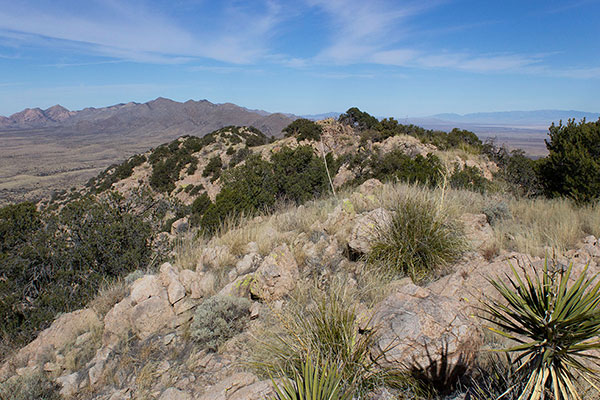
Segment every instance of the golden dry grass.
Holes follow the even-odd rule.
[[[481,213],[486,206],[499,202],[506,203],[512,214],[512,218],[501,220],[493,226],[494,241],[488,251],[493,255],[502,250],[522,252],[535,256],[542,256],[550,249],[558,254],[573,248],[587,235],[600,236],[600,205],[580,207],[565,199],[524,199],[496,193],[489,195],[443,187],[432,188],[398,183],[384,184],[367,195],[360,193],[358,189],[347,189],[338,193],[337,197],[331,196],[309,202],[301,206],[281,205],[277,211],[271,214],[263,214],[253,218],[243,217],[236,220],[225,221],[219,233],[209,240],[199,237],[189,237],[181,241],[176,247],[177,261],[182,267],[194,269],[204,247],[227,246],[233,259],[217,260],[217,267],[235,264],[235,259],[246,254],[248,243],[255,242],[261,255],[265,256],[275,247],[283,243],[288,244],[301,263],[303,253],[294,247],[294,242],[302,233],[309,234],[315,226],[323,225],[337,205],[352,214],[366,213],[379,207],[394,210],[400,199],[410,197],[434,202],[443,206],[454,219],[465,213]],[[328,234],[349,233],[353,223],[350,219],[347,226],[342,223],[334,226],[328,226]]]

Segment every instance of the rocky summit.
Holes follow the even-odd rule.
[[[507,304],[499,286],[538,281],[526,277],[541,276],[548,287],[566,276],[563,288],[581,286],[580,277],[600,273],[600,213],[597,206],[541,196],[533,182],[513,178],[510,167],[531,168],[521,156],[481,142],[468,131],[436,132],[400,125],[393,119],[374,122],[368,114],[352,109],[338,118],[314,122],[300,119],[285,127],[282,139],[272,139],[253,126],[227,126],[200,138],[186,135],[110,167],[84,185],[33,205],[7,206],[0,215],[5,230],[0,255],[8,267],[2,284],[16,290],[1,293],[6,320],[0,379],[0,399],[27,392],[42,398],[117,400],[123,399],[202,400],[282,399],[285,386],[293,389],[323,374],[356,399],[480,399],[499,396],[518,382],[513,367],[489,351],[511,347],[510,335],[496,335],[503,325],[495,325],[485,304]],[[526,331],[517,340],[527,342]]]

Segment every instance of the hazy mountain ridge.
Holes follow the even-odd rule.
[[[189,100],[183,103],[160,97],[154,100],[144,103],[128,102],[101,108],[87,108],[77,111],[71,111],[59,105],[43,110],[39,108],[29,108],[8,117],[0,117],[0,129],[10,129],[59,128],[75,133],[110,133],[121,132],[133,133],[143,131],[145,135],[155,130],[168,130],[182,133],[202,135],[227,125],[239,125],[254,126],[268,135],[278,136],[283,128],[296,118],[290,114],[270,113],[260,110],[250,110],[231,103],[214,104],[206,100]]]
[[[52,189],[83,183],[113,163],[118,162],[136,153],[144,152],[152,147],[184,135],[202,136],[226,126],[254,126],[268,136],[282,137],[281,130],[298,117],[277,113],[273,114],[262,111],[249,110],[231,103],[215,104],[206,100],[179,102],[160,97],[145,103],[128,102],[100,108],[89,107],[78,111],[71,111],[59,105],[43,110],[39,108],[30,108],[6,117],[0,117],[0,203],[38,198],[48,194]]]
[[[463,114],[447,113],[437,114],[427,117],[445,121],[459,122],[478,123],[503,124],[518,125],[526,124],[527,125],[549,125],[553,122],[557,123],[561,120],[564,121],[574,118],[578,120],[585,118],[588,120],[594,120],[600,117],[600,113],[587,112],[574,110],[534,110],[532,111],[514,111],[492,112],[482,112]]]

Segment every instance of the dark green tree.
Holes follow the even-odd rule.
[[[288,137],[292,136],[297,138],[298,141],[303,140],[312,140],[319,141],[322,133],[322,127],[314,122],[307,119],[301,118],[294,121],[282,130],[285,132],[285,136]]]
[[[549,140],[545,140],[549,155],[541,162],[540,171],[546,194],[552,197],[561,196],[569,197],[580,203],[595,201],[600,197],[600,119],[595,122],[587,122],[583,119],[579,124],[570,119],[565,126],[560,121],[559,125],[552,125],[549,129]]]
[[[346,113],[341,114],[338,119],[339,122],[348,125],[356,127],[360,130],[375,129],[378,127],[379,123],[378,119],[365,112],[362,111],[355,107],[352,107],[346,111]]]
[[[328,190],[328,179],[323,160],[316,156],[311,146],[300,146],[294,149],[288,148],[287,147],[272,155],[271,160],[278,192],[278,197],[293,201],[299,204],[315,197]]]

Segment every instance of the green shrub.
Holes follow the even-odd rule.
[[[60,400],[62,397],[59,392],[60,386],[49,380],[45,374],[39,372],[29,375],[15,376],[3,383],[0,383],[0,400]]]
[[[226,154],[229,155],[233,155],[236,151],[234,147],[233,146],[229,146],[226,151]]]
[[[456,166],[452,175],[451,175],[449,180],[450,186],[456,189],[463,189],[483,193],[487,191],[490,186],[491,182],[484,177],[480,169],[474,166],[468,166],[466,165],[462,168]]]
[[[190,161],[190,165],[186,171],[188,175],[192,175],[197,171],[198,163],[198,159],[194,157],[191,157]]]
[[[149,182],[151,187],[160,192],[165,192],[169,193],[175,189],[175,182],[179,180],[180,174],[184,167],[189,164],[186,173],[191,175],[196,172],[198,160],[191,154],[203,148],[202,147],[213,138],[183,137],[183,140],[178,139],[168,144],[162,145],[155,149],[151,154],[148,159],[153,168]]]
[[[400,202],[389,224],[375,227],[374,231],[375,239],[370,252],[367,256],[368,264],[385,272],[397,275],[409,275],[414,282],[420,282],[433,277],[444,266],[458,259],[465,249],[465,240],[459,226],[451,220],[446,211],[430,200],[412,198],[408,197]]]
[[[247,132],[241,133],[241,137],[245,138],[246,144],[249,147],[254,147],[263,145],[268,143],[268,139],[261,131],[251,125],[250,127],[246,128]]]
[[[230,161],[229,166],[231,168],[244,161],[252,154],[251,150],[247,147],[246,147],[239,149],[232,157]]]
[[[425,157],[417,155],[414,159],[405,154],[400,150],[395,150],[382,156],[374,155],[369,159],[370,172],[360,180],[365,180],[371,178],[375,178],[385,182],[388,181],[398,181],[410,183],[419,183],[434,186],[440,182],[442,177],[443,165],[440,159],[433,154],[429,154]]]
[[[208,209],[212,204],[212,202],[206,192],[204,192],[193,201],[191,208],[191,216],[190,220],[191,224],[195,226],[200,224],[202,216]]]
[[[142,217],[135,215],[120,198],[113,196],[101,202],[89,197],[69,203],[61,209],[60,213],[39,215],[37,225],[32,225],[28,222],[23,226],[23,219],[18,213],[16,219],[0,219],[0,226],[31,228],[25,237],[3,236],[0,257],[0,294],[0,315],[4,316],[0,329],[3,336],[21,344],[29,340],[41,329],[45,328],[59,312],[66,312],[83,306],[97,291],[102,284],[139,268],[145,268],[150,258],[150,245],[151,231],[149,223],[143,221]],[[5,218],[7,213],[0,212]]]
[[[91,179],[86,186],[90,186],[94,188],[96,193],[100,193],[111,188],[114,183],[127,178],[131,176],[134,168],[140,165],[146,161],[146,155],[135,155],[119,165],[112,165],[96,177]]]
[[[41,227],[42,221],[34,203],[29,202],[17,203],[19,204],[10,205],[0,208],[0,254],[7,252],[27,242],[30,235]]]
[[[194,187],[191,190],[190,188],[189,194],[190,196],[194,196],[198,194],[200,191],[204,189],[204,188],[201,184],[199,185],[190,185]]]
[[[273,174],[272,165],[257,155],[248,158],[244,164],[229,170],[223,175],[223,186],[216,198],[214,203],[208,207],[202,219],[202,227],[209,232],[214,232],[220,225],[225,218],[245,214],[251,214],[270,208],[275,204],[277,191]]]
[[[310,120],[301,118],[294,121],[285,128],[284,127],[283,131],[286,137],[292,136],[297,138],[298,141],[305,140],[312,140],[316,141],[320,140],[322,133],[322,127],[318,124]]]
[[[242,214],[251,215],[259,212],[272,210],[277,200],[281,199],[301,203],[321,194],[329,189],[327,174],[323,163],[310,146],[300,146],[294,149],[285,147],[271,156],[271,162],[265,161],[258,155],[250,156],[244,164],[228,170],[222,177],[223,186],[212,205],[208,207],[202,219],[202,225],[205,230],[210,233],[214,232],[227,217],[236,217]]]
[[[214,177],[216,175],[220,176],[221,171],[223,166],[221,158],[218,155],[211,158],[202,173],[203,177],[213,176]]]
[[[320,195],[328,190],[329,184],[323,160],[316,156],[311,146],[299,146],[294,149],[285,147],[270,157],[279,198],[287,199],[299,204]]]
[[[508,278],[508,284],[501,280],[490,279],[490,283],[502,297],[502,301],[487,297],[482,304],[483,319],[497,326],[492,331],[514,342],[514,346],[502,350],[506,352],[518,354],[517,360],[524,364],[520,367],[524,372],[525,386],[520,396],[533,400],[544,399],[546,390],[554,395],[554,399],[577,399],[581,398],[576,387],[576,380],[581,377],[590,383],[600,383],[600,377],[597,373],[598,358],[589,352],[600,349],[600,313],[597,309],[600,305],[600,283],[596,283],[599,274],[587,277],[587,265],[580,276],[570,282],[573,265],[572,263],[565,269],[560,265],[550,265],[546,258],[541,276],[532,276],[523,266],[521,275],[511,264],[513,276]],[[586,365],[587,361],[595,367]]]
[[[520,196],[533,197],[543,193],[543,188],[539,173],[539,166],[543,159],[535,161],[525,155],[523,150],[517,149],[510,151],[504,146],[497,146],[493,140],[488,140],[482,147],[482,153],[498,165],[499,171],[495,174],[495,178],[505,181],[508,185],[507,190],[515,195]]]
[[[244,330],[249,320],[249,309],[251,304],[248,299],[230,296],[216,295],[206,300],[199,305],[195,313],[191,327],[191,338],[202,347],[215,352],[221,344]]]
[[[584,119],[578,124],[572,119],[565,125],[560,124],[556,127],[553,123],[549,130],[550,141],[546,141],[546,146],[550,154],[541,162],[541,171],[542,181],[547,195],[554,197],[559,196],[568,196],[579,202],[591,202],[597,200],[600,196],[600,119],[596,122],[587,123]]]
[[[315,363],[309,358],[304,361],[301,372],[295,372],[292,379],[283,376],[282,383],[278,385],[273,379],[272,382],[276,393],[275,400],[350,400],[354,397],[352,391],[344,386],[338,365],[327,361],[323,362],[317,354]]]

